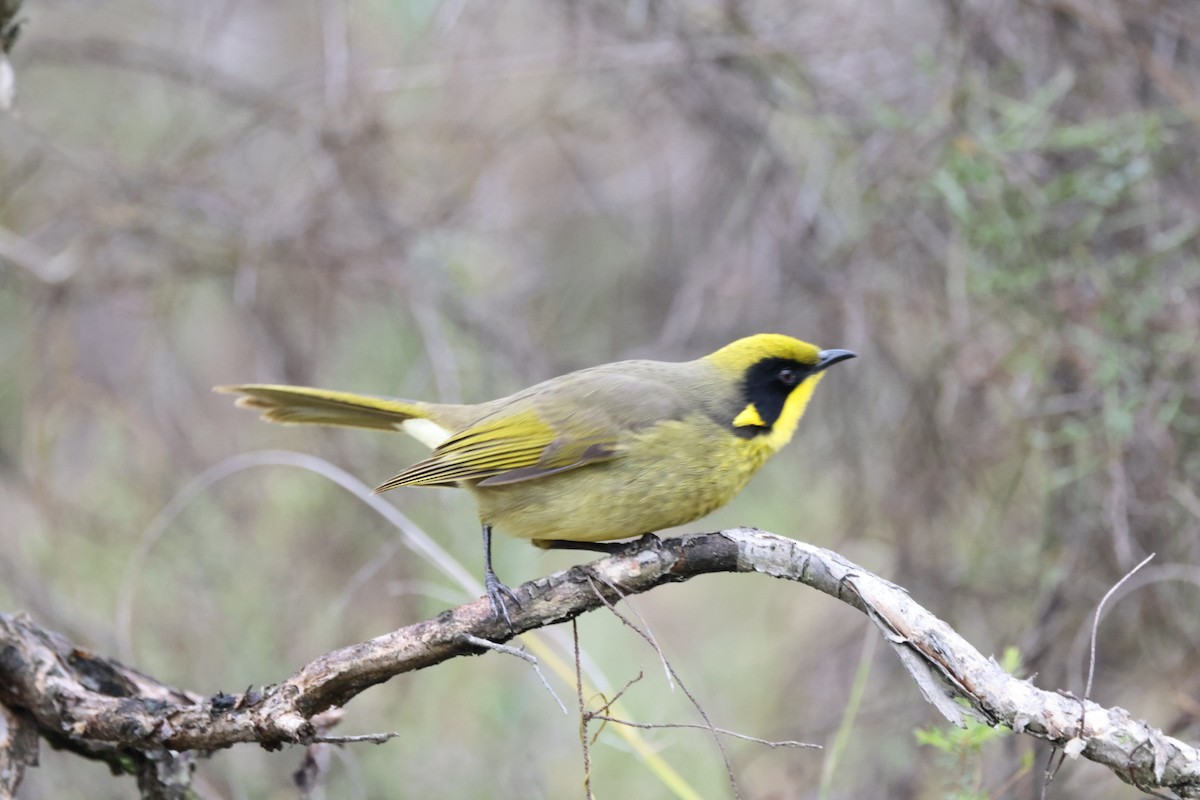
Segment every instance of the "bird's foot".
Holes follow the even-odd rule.
[[[513,624],[507,608],[506,598],[518,609],[521,605],[514,591],[500,581],[494,572],[489,571],[485,575],[485,591],[492,609],[494,619],[498,620],[503,619],[512,630]]]

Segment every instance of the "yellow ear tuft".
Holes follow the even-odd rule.
[[[755,404],[750,403],[735,417],[732,423],[734,427],[745,427],[749,426],[762,427],[768,427],[762,419],[760,414]]]

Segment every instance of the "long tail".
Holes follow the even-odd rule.
[[[410,420],[427,420],[431,412],[421,403],[305,387],[278,385],[250,384],[214,387],[214,391],[242,395],[235,403],[241,407],[262,410],[262,419],[287,424],[307,424],[334,425],[414,433],[402,424]]]

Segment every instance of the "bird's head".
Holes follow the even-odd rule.
[[[837,349],[823,350],[812,344],[781,334],[758,334],[735,341],[704,358],[724,377],[737,387],[736,406],[729,423],[737,436],[758,441],[776,451],[790,440],[813,392],[828,366],[857,356],[853,351]]]

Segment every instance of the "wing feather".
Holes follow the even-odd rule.
[[[581,371],[538,385],[502,401],[495,401],[489,413],[443,441],[430,456],[404,470],[377,488],[378,492],[405,485],[442,486],[466,482],[488,487],[505,485],[539,478],[620,457],[625,439],[635,432],[668,419],[678,419],[687,409],[684,396],[661,379],[659,372],[667,365],[651,365],[647,362],[626,362]]]

